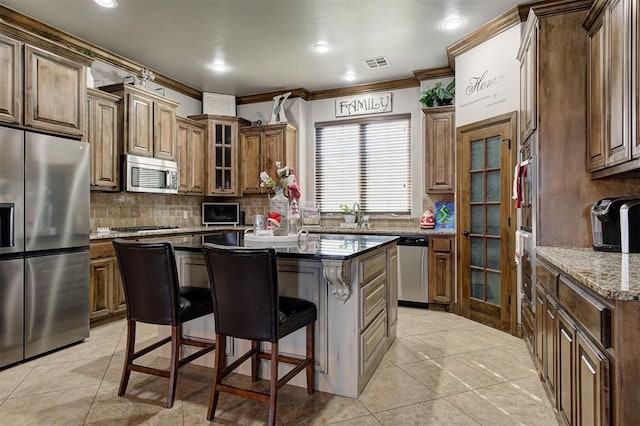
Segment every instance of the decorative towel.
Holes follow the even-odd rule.
[[[513,181],[512,199],[515,200],[515,207],[520,209],[522,200],[520,183],[521,185],[521,168],[520,163],[517,163],[514,170]]]

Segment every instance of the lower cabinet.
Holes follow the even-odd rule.
[[[549,267],[539,259],[537,263],[537,280],[535,302],[535,337],[534,352],[541,379],[545,382],[549,395],[554,398],[557,411],[567,425],[606,425],[611,423],[611,411],[612,401],[610,390],[612,383],[610,376],[610,361],[605,351],[610,340],[612,309],[604,301],[589,294],[568,277]]]
[[[452,290],[454,275],[454,260],[453,253],[454,237],[435,237],[433,236],[429,238],[429,250],[428,273],[429,277],[428,294],[429,303],[442,304],[450,304],[452,301]]]
[[[90,321],[116,316],[121,316],[126,310],[126,305],[120,272],[114,250],[111,242],[100,242],[90,244]]]

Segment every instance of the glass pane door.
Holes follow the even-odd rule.
[[[500,257],[501,249],[500,227],[501,219],[500,207],[501,183],[501,139],[499,134],[490,137],[471,141],[470,197],[471,221],[471,253],[470,258],[471,298],[498,306],[501,302],[501,261]]]

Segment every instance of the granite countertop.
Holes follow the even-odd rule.
[[[582,284],[593,290],[600,295],[609,299],[635,301],[640,300],[640,254],[632,254],[612,253],[596,251],[590,248],[577,248],[545,247],[536,247],[536,255],[545,260]]]
[[[392,236],[325,234],[310,234],[300,236],[298,240],[286,244],[276,243],[277,258],[308,259],[320,260],[325,259],[347,260],[396,241],[398,237]],[[197,235],[169,236],[157,239],[159,241],[171,241],[177,251],[201,252],[203,242],[235,247],[272,247],[272,242],[252,242],[244,241],[244,231],[232,232]],[[150,238],[144,240],[152,242],[156,239]]]
[[[418,236],[433,235],[446,235],[455,236],[455,230],[447,229],[424,229],[408,227],[376,227],[369,229],[361,229],[334,227],[311,227],[304,229],[311,233],[349,234],[350,235],[380,235],[403,236],[420,235]],[[178,234],[198,233],[222,231],[242,231],[253,227],[250,225],[241,225],[236,227],[230,226],[199,226],[133,232],[123,232],[109,231],[100,233],[93,231],[90,235],[90,240],[109,239],[142,236],[148,236]]]

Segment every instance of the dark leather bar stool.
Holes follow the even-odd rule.
[[[215,344],[182,338],[182,323],[213,313],[213,309],[210,289],[204,288],[179,286],[173,246],[170,242],[147,243],[115,239],[113,243],[120,268],[125,293],[127,312],[127,325],[128,329],[125,362],[118,395],[123,397],[132,371],[168,378],[169,386],[166,404],[167,408],[172,408],[175,399],[178,368],[215,349]],[[136,322],[171,326],[171,335],[135,352]],[[171,343],[170,371],[134,364],[134,360],[169,342]],[[198,346],[202,349],[180,360],[180,345]]]
[[[220,392],[225,392],[269,403],[269,425],[275,424],[278,389],[304,369],[306,370],[307,393],[311,394],[314,390],[314,325],[317,318],[316,304],[302,299],[279,296],[276,256],[275,248],[241,248],[204,244],[203,248],[213,297],[216,337],[214,376],[208,411],[208,420],[213,420]],[[259,359],[271,360],[270,393],[266,394],[223,384],[222,380],[251,357],[252,381],[257,381],[259,376]],[[306,325],[306,357],[301,359],[278,354],[278,340]],[[226,335],[252,341],[252,348],[231,364],[225,367],[225,341]],[[278,379],[278,362],[296,365],[293,369],[282,378]],[[261,352],[260,342],[271,342],[271,352]]]

